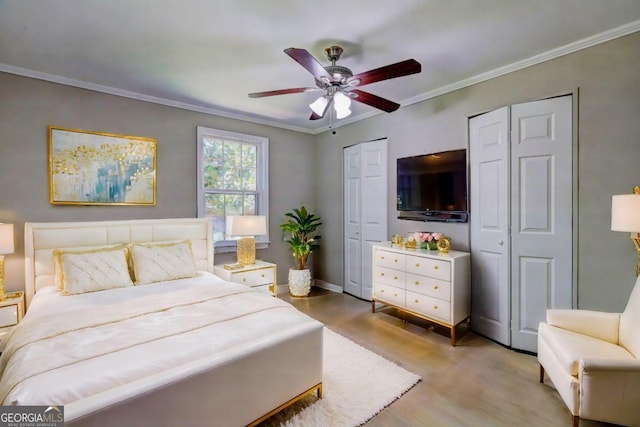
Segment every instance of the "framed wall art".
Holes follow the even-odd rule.
[[[62,128],[49,126],[49,188],[51,204],[100,205],[156,205],[156,140],[144,137],[129,136]]]

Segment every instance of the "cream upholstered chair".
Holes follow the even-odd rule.
[[[640,280],[639,276],[623,313],[610,313],[585,310],[565,310],[553,309],[547,310],[547,322],[540,322],[538,334],[538,359],[540,366],[540,383],[544,381],[545,371],[571,412],[574,426],[578,426],[579,418],[591,419],[624,425],[640,426]]]

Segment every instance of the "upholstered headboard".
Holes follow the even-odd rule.
[[[189,239],[192,243],[192,247],[197,269],[213,272],[213,257],[212,224],[209,218],[172,218],[170,219],[128,220],[84,222],[69,222],[25,223],[25,292],[27,308],[35,292],[46,286],[53,286],[55,276],[52,249],[107,245],[114,244],[180,240]]]

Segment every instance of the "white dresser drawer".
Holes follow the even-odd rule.
[[[407,273],[406,282],[406,289],[410,291],[432,296],[447,301],[451,300],[451,282],[425,276]]]
[[[384,283],[401,288],[405,288],[406,276],[406,272],[383,267],[377,266],[374,271],[374,281]]]
[[[406,291],[406,307],[410,310],[447,323],[451,322],[451,307],[449,302],[445,301],[425,295],[409,291]]]
[[[414,256],[408,255],[406,260],[407,268],[407,272],[427,276],[442,280],[449,281],[451,280],[451,266],[449,261],[438,260],[434,259]]]
[[[19,315],[18,317],[19,309],[18,304],[12,304],[0,308],[0,328],[16,325],[19,321]]]
[[[274,268],[264,268],[264,269],[235,273],[232,276],[232,281],[238,283],[253,287],[255,286],[266,285],[270,284],[274,282]]]
[[[382,250],[375,251],[375,256],[374,261],[375,265],[398,270],[406,270],[406,255]]]
[[[383,283],[375,282],[374,287],[373,294],[376,298],[395,305],[403,306],[405,303],[405,295],[406,291]]]

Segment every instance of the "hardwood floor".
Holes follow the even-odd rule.
[[[309,298],[293,298],[286,294],[278,295],[340,334],[421,376],[422,380],[402,397],[368,422],[367,427],[412,426],[572,426],[570,413],[547,377],[544,385],[538,382],[539,371],[536,356],[508,349],[461,327],[456,331],[459,338],[456,347],[450,347],[449,330],[419,319],[407,316],[407,322],[403,322],[403,316],[394,309],[384,308],[371,314],[371,303],[350,296],[313,288]],[[612,425],[588,420],[580,420],[580,427],[603,427]]]

